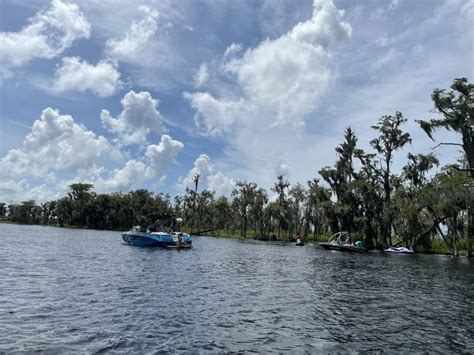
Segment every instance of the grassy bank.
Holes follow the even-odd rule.
[[[220,238],[239,239],[257,240],[266,241],[272,241],[289,242],[291,241],[284,237],[279,239],[260,238],[259,234],[252,230],[248,231],[245,237],[238,230],[233,234],[228,233],[225,229],[204,234],[207,236]],[[417,253],[426,254],[453,255],[446,244],[443,240],[435,240],[431,242],[431,248],[429,248],[418,246],[416,251]],[[306,238],[306,242],[312,243],[327,242],[332,235],[329,233],[322,233],[324,234],[319,234],[314,237],[311,235]],[[467,244],[465,240],[461,240],[459,243],[459,256],[467,256]],[[185,228],[181,231],[188,233],[191,231]],[[393,239],[394,244],[400,241]]]

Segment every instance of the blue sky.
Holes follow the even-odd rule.
[[[334,148],[342,141],[344,129],[350,126],[354,129],[362,149],[371,150],[367,142],[376,135],[370,128],[380,116],[401,111],[409,121],[405,127],[412,135],[413,143],[397,154],[393,165],[397,171],[405,164],[407,152],[428,153],[434,145],[413,120],[436,118],[430,96],[434,88],[448,88],[454,78],[464,76],[473,79],[474,0],[372,0],[164,1],[53,1],[1,0],[0,8],[0,201],[46,200],[63,196],[72,182],[92,182],[98,192],[127,191],[142,187],[173,195],[183,192],[195,173],[201,173],[201,187],[212,189],[219,195],[229,195],[236,180],[247,179],[269,190],[278,175],[284,174],[292,184],[312,179],[320,168],[335,163]],[[442,163],[452,162],[459,154],[454,146],[435,150]],[[447,132],[438,131],[437,139],[456,142],[459,138]]]

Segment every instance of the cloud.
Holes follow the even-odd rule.
[[[26,179],[23,179],[18,181],[14,180],[4,180],[0,181],[0,202],[20,201],[24,201],[32,199],[38,201],[46,201],[54,198],[55,200],[61,196],[59,194],[53,191],[45,184],[41,184],[37,186],[30,186]]]
[[[12,199],[18,201],[32,198],[41,201],[59,197],[67,191],[70,184],[79,181],[94,184],[97,192],[127,191],[133,188],[142,187],[153,178],[162,183],[170,166],[176,159],[179,152],[184,148],[184,144],[164,134],[158,144],[149,144],[144,153],[123,163],[124,154],[108,142],[106,138],[97,135],[82,125],[75,122],[72,116],[59,114],[57,110],[46,108],[42,113],[41,118],[34,122],[30,132],[25,138],[21,148],[10,150],[0,161],[0,200]],[[123,164],[120,168],[110,169],[106,166],[115,166]],[[31,182],[38,180],[44,182],[36,186]]]
[[[146,168],[145,164],[143,162],[135,160],[129,160],[122,169],[116,169],[113,174],[109,179],[105,180],[99,180],[94,183],[98,188],[107,191],[125,191],[129,190],[134,187],[140,186],[141,183],[147,179]]]
[[[209,78],[209,74],[207,65],[204,62],[200,67],[198,71],[196,73],[194,77],[195,85],[197,87],[203,86],[206,83]]]
[[[391,1],[388,7],[387,11],[390,12],[394,12],[398,10],[400,6],[400,0],[391,0]]]
[[[280,176],[289,177],[290,173],[290,170],[288,165],[284,160],[280,161],[275,165],[275,172],[276,176]]]
[[[213,136],[221,135],[229,132],[234,122],[245,117],[245,111],[247,111],[246,104],[242,98],[240,101],[227,101],[222,99],[218,99],[206,92],[189,93],[185,92],[183,97],[190,102],[192,107],[197,111],[195,118],[196,126],[201,129],[201,132],[207,135]]]
[[[56,173],[61,172],[71,174],[82,174],[86,171],[94,170],[97,161],[101,158],[116,159],[120,158],[120,154],[112,148],[106,138],[97,135],[74,121],[73,117],[68,115],[60,115],[57,110],[47,107],[42,113],[40,119],[34,121],[31,131],[25,138],[21,148],[11,150],[0,161],[0,175],[17,178],[26,177],[54,178]]]
[[[399,10],[400,6],[400,0],[391,0],[388,6],[388,7],[379,6],[374,10],[372,11],[370,15],[370,19],[376,21],[381,20],[385,18],[389,15],[392,15]]]
[[[143,144],[147,143],[147,137],[149,133],[153,131],[162,135],[166,130],[163,124],[163,118],[161,114],[158,110],[159,100],[153,98],[149,92],[145,91],[137,93],[132,90],[125,95],[121,101],[124,110],[114,119],[107,110],[102,110],[101,115],[101,120],[105,128],[118,135],[118,142],[122,145]]]
[[[227,177],[221,172],[215,172],[215,166],[212,162],[209,156],[205,154],[201,154],[195,161],[193,167],[184,178],[180,177],[175,185],[181,190],[185,190],[186,188],[194,189],[195,185],[193,179],[196,174],[200,174],[199,181],[199,189],[207,189],[216,193],[216,196],[225,196],[230,197],[232,191],[235,185],[235,181],[232,179]]]
[[[462,7],[460,11],[460,15],[472,20],[472,19],[474,15],[474,0],[468,0]]]
[[[193,179],[196,174],[200,174],[200,183],[204,185],[207,183],[207,177],[212,174],[214,168],[209,156],[205,154],[201,154],[194,162],[194,167],[190,170],[185,178],[180,178],[178,181],[178,186],[184,190],[186,187],[194,189],[194,183]]]
[[[239,84],[247,98],[262,108],[276,111],[277,121],[281,123],[291,121],[297,124],[304,120],[304,116],[315,109],[334,78],[334,75],[329,65],[329,53],[327,48],[332,42],[346,38],[351,35],[351,26],[346,22],[342,21],[343,11],[338,10],[331,1],[323,0],[315,0],[313,6],[313,13],[311,18],[294,26],[289,32],[274,40],[266,40],[262,42],[255,48],[247,50],[242,58],[231,60],[226,67],[230,72],[235,74]]]
[[[43,58],[50,59],[59,55],[72,45],[73,41],[83,38],[90,38],[91,26],[81,12],[76,4],[63,2],[60,0],[53,0],[49,8],[39,12],[33,17],[29,19],[29,24],[18,32],[0,32],[0,72],[6,73],[12,68],[21,66],[35,58]]]
[[[173,139],[167,135],[163,135],[159,144],[152,144],[147,146],[143,161],[134,159],[128,160],[121,169],[115,169],[112,175],[106,179],[100,178],[93,182],[99,190],[108,191],[126,191],[143,185],[143,183],[151,179],[157,179],[159,183],[163,182],[166,176],[166,172],[171,164],[175,161],[178,154],[184,147],[183,143]]]
[[[230,58],[231,58],[237,54],[242,50],[242,44],[238,43],[233,43],[229,46],[228,46],[224,53],[223,58],[224,61],[226,61]]]
[[[156,19],[159,15],[159,12],[147,6],[142,5],[138,8],[143,14],[143,18],[138,22],[134,21],[123,38],[121,39],[109,39],[106,43],[106,51],[108,55],[121,59],[129,59],[135,57],[138,51],[144,47],[148,41],[157,31],[157,24]]]
[[[323,147],[330,140],[325,137],[320,137],[306,129],[308,121],[313,125],[318,118],[314,113],[321,108],[321,101],[335,82],[338,73],[333,63],[332,48],[334,44],[350,37],[352,32],[351,25],[343,20],[344,11],[338,10],[331,0],[316,0],[313,4],[313,12],[308,20],[297,23],[285,33],[274,39],[265,39],[253,48],[243,50],[242,45],[231,44],[211,72],[221,77],[210,85],[208,92],[183,93],[195,112],[195,124],[205,135],[222,137],[224,155],[218,159],[219,166],[226,167],[225,173],[239,179],[252,180],[268,188],[280,174],[297,178],[309,179],[317,172],[308,170],[308,162],[314,160],[316,155],[325,154],[320,160],[329,163],[334,155],[331,148]],[[180,183],[189,184],[190,175]]]
[[[209,176],[208,177],[207,188],[211,191],[215,192],[216,196],[223,196],[230,197],[235,186],[235,181],[232,179],[226,176],[221,172],[218,172]]]
[[[351,36],[351,25],[342,20],[344,12],[337,9],[331,0],[314,0],[312,17],[308,20],[297,24],[285,34],[273,40],[267,39],[254,48],[249,49],[240,57],[236,56],[241,50],[241,46],[234,43],[227,48],[223,56],[222,75],[233,74],[235,79],[235,90],[239,99],[226,97],[220,98],[207,92],[185,93],[185,97],[197,112],[195,119],[197,126],[210,135],[219,135],[227,133],[235,124],[286,125],[297,127],[304,125],[306,116],[317,108],[321,99],[333,82],[336,75],[330,65],[330,54],[328,48],[331,43]]]
[[[369,71],[373,73],[385,68],[388,65],[396,61],[401,57],[401,53],[395,48],[392,47],[385,53],[381,56],[374,60],[369,69]]]
[[[117,64],[110,60],[100,60],[96,66],[90,64],[78,57],[66,57],[62,59],[62,65],[56,70],[55,79],[52,90],[55,92],[76,91],[81,92],[90,91],[101,97],[107,97],[116,93],[121,86],[120,75],[117,69]]]
[[[150,176],[157,176],[162,179],[168,167],[175,159],[178,153],[184,148],[184,144],[180,141],[174,140],[168,135],[163,135],[159,144],[157,145],[150,145],[148,146],[145,154],[149,161],[149,170],[148,172]]]

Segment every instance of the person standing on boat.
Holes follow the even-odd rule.
[[[181,224],[183,220],[183,219],[179,217],[177,218],[176,219],[176,231],[179,232],[180,232]]]
[[[176,232],[177,231],[176,227],[177,229],[177,221],[175,217],[173,217],[171,223],[171,228],[172,232]]]
[[[161,230],[160,220],[158,219],[156,220],[154,225],[155,229],[156,232],[160,232]]]

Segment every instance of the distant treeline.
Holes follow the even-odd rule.
[[[8,205],[0,202],[0,218],[19,223],[85,227],[101,229],[127,230],[133,225],[145,225],[159,218],[166,229],[174,218],[179,217],[183,219],[181,228],[196,233],[202,231],[257,238],[263,240],[291,240],[297,236],[317,240],[319,235],[345,230],[351,233],[354,239],[362,239],[369,248],[386,246],[398,243],[428,249],[435,243],[443,242],[450,252],[457,256],[462,249],[472,256],[472,237],[474,229],[472,211],[474,204],[474,86],[464,78],[454,80],[450,91],[435,89],[432,96],[439,118],[428,121],[417,121],[431,139],[436,128],[446,128],[459,134],[460,142],[441,142],[436,149],[442,149],[442,145],[457,145],[464,152],[458,161],[434,171],[439,164],[435,154],[408,154],[407,162],[399,175],[391,169],[394,155],[412,140],[410,134],[402,130],[406,120],[399,111],[393,116],[382,116],[373,127],[375,137],[369,142],[374,151],[366,152],[357,147],[358,139],[351,128],[346,129],[344,140],[336,149],[338,158],[334,165],[322,168],[319,175],[305,185],[291,185],[282,176],[278,177],[272,189],[277,198],[270,202],[267,191],[248,181],[238,181],[230,198],[216,197],[214,192],[205,190],[199,192],[199,175],[194,176],[194,187],[171,200],[171,196],[142,189],[126,193],[96,194],[90,184],[77,183],[70,186],[71,191],[61,199],[40,204],[30,201]]]

